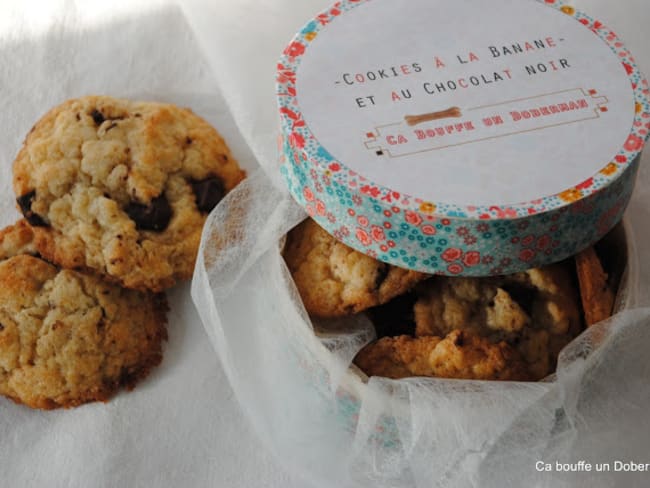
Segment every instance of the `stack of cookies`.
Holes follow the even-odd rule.
[[[350,248],[333,238],[309,218],[290,232],[284,252],[285,259],[308,313],[315,318],[331,318],[366,312],[375,325],[378,339],[361,350],[354,363],[369,376],[381,376],[395,379],[416,376],[468,379],[538,381],[553,373],[561,350],[588,326],[605,319],[612,313],[614,302],[614,282],[608,278],[594,249],[590,247],[574,259],[510,275],[480,278],[432,276],[383,263]]]
[[[166,104],[91,96],[67,101],[46,114],[31,130],[14,163],[14,190],[24,219],[0,232],[0,393],[27,406],[45,409],[76,406],[86,402],[107,399],[121,387],[131,388],[162,360],[162,343],[166,336],[166,301],[163,290],[191,277],[205,219],[214,206],[245,177],[219,133],[189,110]]]

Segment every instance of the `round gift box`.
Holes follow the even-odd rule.
[[[613,313],[618,313],[630,309],[629,298],[638,289],[637,254],[628,221],[624,219],[596,244],[607,273],[618,278],[612,285],[617,290]],[[351,364],[336,389],[336,403],[342,425],[351,432],[355,432],[361,409],[361,399],[372,398],[367,383],[370,378],[354,364]],[[398,404],[403,400],[396,398],[397,405],[392,410],[394,417],[387,416],[377,419],[376,439],[387,449],[398,449],[400,436],[396,424],[396,418],[409,410]],[[323,332],[316,335],[320,341],[313,342],[313,352],[320,362],[330,368],[335,368],[337,360],[328,348],[321,341],[337,334]],[[455,382],[468,380],[451,380],[443,378],[427,378],[433,381],[440,381],[450,386]],[[554,374],[541,381],[551,389],[554,381]],[[491,382],[475,381],[473,386],[474,390],[482,387],[478,385]],[[303,332],[311,339],[313,333],[310,329]],[[330,381],[328,377],[325,381]]]
[[[347,245],[384,262],[433,274],[483,276],[512,273],[565,259],[601,239],[621,220],[634,186],[641,151],[650,129],[649,89],[629,52],[610,29],[574,9],[549,0],[508,0],[455,2],[448,0],[342,0],[307,24],[289,44],[278,64],[278,96],[281,125],[281,171],[293,196],[324,229]]]

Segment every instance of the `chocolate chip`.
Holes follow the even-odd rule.
[[[454,341],[454,344],[458,347],[463,347],[465,343],[465,338],[463,330],[459,331]]]
[[[132,371],[125,367],[122,367],[118,380],[119,386],[124,387],[130,388],[134,386],[138,379],[138,371]]]
[[[98,126],[102,124],[104,122],[105,118],[103,114],[98,110],[94,108],[90,115],[93,119],[94,123]]]
[[[371,308],[366,311],[375,328],[378,339],[386,336],[391,337],[403,335],[415,335],[415,327],[414,306],[417,300],[417,295],[411,292],[397,297],[382,305]]]
[[[203,180],[197,181],[192,181],[191,184],[195,196],[198,209],[202,212],[208,213],[222,200],[225,195],[225,188],[222,180],[216,176],[212,176]]]
[[[31,210],[31,206],[36,195],[36,190],[31,191],[17,198],[17,202],[25,218],[29,223],[31,225],[36,227],[39,226],[48,226],[47,222],[39,215],[35,213]]]
[[[536,293],[535,289],[524,286],[512,285],[506,285],[502,286],[503,290],[507,292],[510,296],[524,311],[527,315],[531,316],[532,314],[533,303],[535,299]]]
[[[194,141],[191,140],[193,139],[188,136],[187,135],[185,142],[188,146],[189,145]]]
[[[1,322],[0,324],[0,332],[2,332],[5,328],[3,324]]]
[[[390,268],[388,264],[382,263],[381,263],[378,269],[376,279],[375,277],[375,282],[374,286],[376,290],[380,290],[379,289],[387,277],[390,271]]]
[[[151,204],[147,206],[136,202],[131,202],[126,206],[125,211],[136,224],[137,230],[142,230],[163,231],[167,227],[172,215],[172,210],[165,196],[163,195],[151,200]]]

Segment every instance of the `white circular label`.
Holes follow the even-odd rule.
[[[634,119],[634,96],[628,75],[614,51],[600,38],[569,15],[533,0],[371,0],[341,15],[317,34],[303,57],[297,73],[297,100],[305,122],[320,144],[341,163],[379,185],[426,200],[461,205],[503,205],[527,202],[561,192],[591,177],[611,161],[625,143]]]

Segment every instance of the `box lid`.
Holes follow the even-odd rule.
[[[281,170],[294,197],[320,225],[345,244],[387,263],[430,273],[479,276],[509,273],[562,260],[600,239],[620,220],[631,195],[642,148],[650,129],[649,87],[628,51],[609,28],[572,8],[547,0],[343,0],[316,17],[299,32],[285,50],[279,62],[277,91],[281,121]]]

